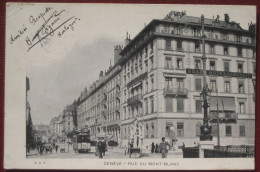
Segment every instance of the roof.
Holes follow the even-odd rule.
[[[231,21],[233,22],[228,22],[220,20],[219,19],[219,15],[218,17],[214,19],[204,18],[204,21],[205,25],[211,26],[214,27],[220,27],[228,29],[243,30],[240,25],[241,24]],[[163,20],[172,21],[174,21],[182,23],[188,23],[201,24],[201,18],[199,17],[195,17],[191,16],[183,15],[182,16],[174,14],[175,11],[171,11]]]

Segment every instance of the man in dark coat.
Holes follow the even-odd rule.
[[[159,146],[159,150],[160,150],[162,154],[162,158],[167,158],[168,149],[172,148],[171,147],[171,145],[167,142],[166,142],[164,137],[162,137],[162,141]],[[167,148],[168,145],[169,148]]]
[[[107,147],[105,140],[102,140],[101,145],[101,150],[104,157],[105,155],[105,154]]]
[[[99,158],[103,158],[102,153],[102,142],[100,141],[98,141],[97,145],[97,149],[99,157]]]

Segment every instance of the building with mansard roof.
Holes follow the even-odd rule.
[[[121,52],[122,57],[119,62],[122,67],[121,78],[121,121],[120,125],[122,145],[127,145],[131,136],[131,126],[136,119],[142,124],[138,131],[140,135],[138,138],[140,143],[147,146],[153,142],[160,143],[161,138],[164,137],[172,144],[179,146],[184,142],[186,146],[193,146],[195,142],[199,142],[200,131],[200,127],[203,123],[203,110],[200,95],[203,86],[202,65],[201,19],[196,17],[187,16],[185,12],[180,12],[172,11],[162,20],[153,20],[125,46]],[[219,113],[220,123],[220,145],[243,145],[254,144],[255,140],[255,111],[254,92],[256,58],[255,25],[251,23],[248,30],[242,29],[239,24],[230,20],[229,15],[225,13],[223,22],[218,15],[212,19],[205,18],[205,43],[206,57],[207,83],[212,91],[210,99],[209,115],[208,116],[213,129],[212,133],[214,137],[213,140],[217,145],[217,116]]]

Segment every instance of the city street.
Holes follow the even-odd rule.
[[[27,158],[51,158],[55,159],[62,158],[83,158],[94,159],[98,159],[98,156],[95,156],[95,147],[91,147],[91,152],[87,153],[75,153],[72,148],[71,146],[69,150],[69,153],[67,149],[66,149],[65,153],[60,153],[59,149],[57,153],[54,150],[53,153],[49,153],[41,155],[37,155],[36,152],[37,151],[32,150]],[[129,158],[129,154],[126,154],[125,156],[125,151],[123,148],[119,148],[115,147],[117,148],[109,148],[106,154],[103,158],[104,159],[113,159],[111,158],[121,159],[121,158],[125,159]],[[143,151],[141,159],[142,158],[150,158],[148,159],[155,158],[161,158],[161,154],[159,153],[150,153],[150,150],[147,149]],[[183,156],[182,151],[169,151],[168,156],[168,158],[183,158]],[[133,153],[131,158],[138,158],[138,155]]]

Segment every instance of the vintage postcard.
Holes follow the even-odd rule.
[[[159,169],[175,170],[208,169],[254,169],[255,153],[255,93],[256,71],[256,6],[178,5],[120,4],[8,3],[6,6],[5,119],[5,153],[4,166],[8,169],[16,168],[35,169]]]

